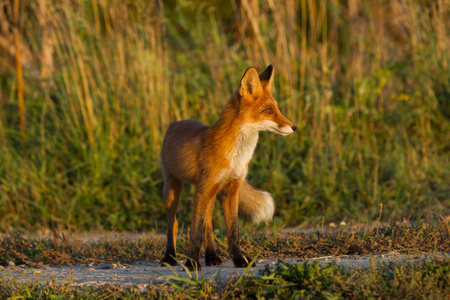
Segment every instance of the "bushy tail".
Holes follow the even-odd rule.
[[[249,184],[246,179],[241,185],[239,192],[239,216],[245,220],[251,221],[255,223],[259,223],[265,221],[270,221],[273,216],[275,207],[274,202],[270,194],[267,192],[256,189]]]

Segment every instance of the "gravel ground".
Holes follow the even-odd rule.
[[[145,289],[152,284],[161,284],[169,279],[168,276],[181,276],[185,277],[189,276],[180,265],[172,268],[166,267],[158,267],[158,262],[153,262],[142,261],[131,264],[108,264],[76,266],[51,266],[43,265],[39,268],[31,268],[24,265],[18,266],[11,265],[6,267],[0,267],[0,278],[13,281],[20,284],[31,282],[36,282],[40,284],[65,283],[80,287],[85,286],[91,286],[98,287],[108,284],[119,284],[125,287],[133,286],[139,289]],[[345,256],[335,257],[331,256],[305,259],[293,258],[285,260],[291,263],[300,263],[304,261],[312,262],[316,261],[323,264],[335,261],[338,265],[347,267],[368,268],[372,264],[378,264],[392,262],[400,263],[407,260],[415,260],[423,258],[431,258],[430,256],[420,255],[403,255],[395,253],[388,253],[386,254],[367,256]],[[216,280],[222,280],[228,282],[230,276],[242,274],[245,270],[234,268],[231,260],[226,260],[223,266],[206,267],[202,261],[203,271],[198,272],[198,276],[209,278],[216,275]],[[250,273],[255,274],[266,265],[272,266],[276,264],[277,259],[259,259],[255,268],[251,268]]]

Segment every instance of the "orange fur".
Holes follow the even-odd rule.
[[[175,265],[177,224],[176,213],[183,182],[194,184],[196,188],[196,199],[194,205],[194,216],[190,232],[187,266],[191,269],[195,267],[200,268],[199,258],[203,235],[205,239],[206,254],[205,259],[207,265],[217,265],[223,263],[216,254],[212,226],[212,213],[216,196],[219,193],[222,202],[226,223],[229,248],[235,267],[246,267],[248,262],[239,249],[238,214],[245,218],[258,222],[269,219],[273,216],[274,205],[270,194],[254,189],[246,180],[248,166],[257,143],[259,131],[267,130],[282,135],[289,135],[297,129],[280,111],[276,101],[270,93],[270,86],[273,76],[273,69],[271,65],[259,76],[255,68],[248,68],[242,78],[238,90],[228,103],[214,126],[209,127],[191,119],[170,124],[164,139],[161,155],[161,159],[164,182],[164,199],[168,215],[168,226],[166,254],[161,263]]]

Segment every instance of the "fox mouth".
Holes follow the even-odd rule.
[[[288,130],[281,130],[278,128],[272,128],[268,131],[270,131],[279,135],[286,136],[292,134],[294,131],[290,128],[285,128]]]
[[[279,135],[286,136],[292,134],[297,128],[296,126],[292,126],[292,127],[286,124],[284,124],[280,126],[275,122],[267,120],[252,125],[252,128],[258,131],[268,131]]]

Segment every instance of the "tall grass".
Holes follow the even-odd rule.
[[[223,106],[237,87],[244,70],[252,64],[261,70],[269,63],[274,64],[276,72],[274,92],[282,110],[301,130],[286,138],[262,133],[250,170],[250,182],[273,193],[277,206],[276,221],[297,224],[327,220],[371,221],[377,218],[381,202],[385,219],[418,218],[450,212],[450,153],[450,108],[449,1],[311,1],[301,0],[287,1],[208,1],[202,5],[183,0],[165,6],[161,1],[62,1],[48,2],[48,31],[43,39],[37,21],[41,12],[37,4],[22,2],[19,27],[23,43],[35,56],[24,68],[24,86],[27,126],[21,134],[14,69],[7,50],[0,48],[0,83],[0,229],[58,226],[82,228],[148,229],[155,226],[164,227],[165,214],[161,196],[162,181],[159,164],[159,153],[165,130],[171,121],[192,118],[211,125],[216,121]],[[53,50],[52,74],[46,79],[36,72],[44,61],[39,50],[50,43]],[[192,190],[186,189],[180,219],[189,221]],[[13,4],[3,1],[3,11],[7,18]]]

